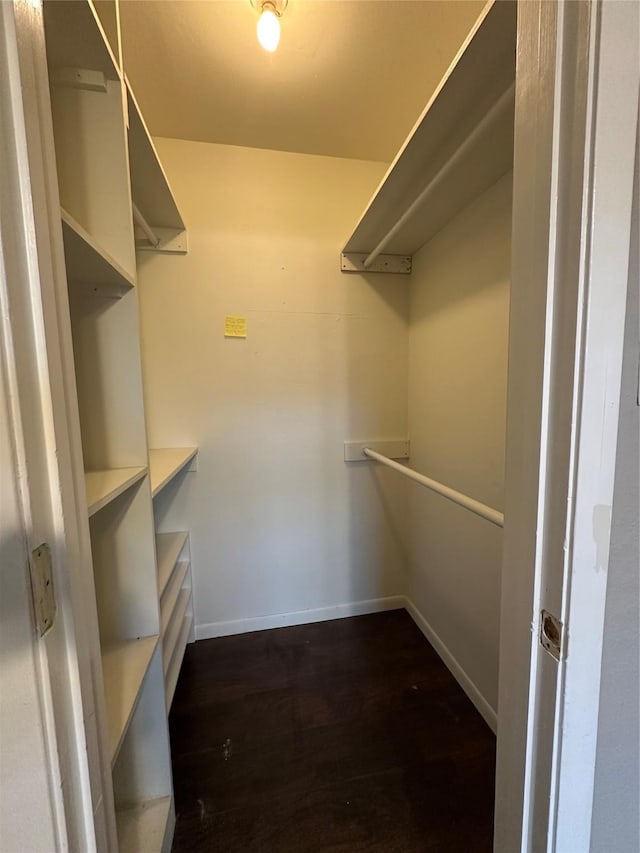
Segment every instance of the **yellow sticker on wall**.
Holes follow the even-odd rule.
[[[225,316],[224,332],[224,336],[230,338],[247,338],[247,321],[245,317],[235,316]]]

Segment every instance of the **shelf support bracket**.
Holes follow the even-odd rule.
[[[141,212],[134,203],[132,203],[133,217],[135,225],[140,229],[151,246],[153,248],[157,248],[160,242],[159,238],[156,234],[153,228],[149,225]]]
[[[361,273],[365,272],[378,273],[385,273],[407,275],[411,274],[412,266],[412,255],[379,254],[370,266],[365,266],[366,253],[357,253],[351,252],[341,254],[341,271],[347,273]]]
[[[71,67],[64,67],[53,72],[51,76],[53,84],[62,87],[104,93],[108,92],[105,74],[101,71]]]

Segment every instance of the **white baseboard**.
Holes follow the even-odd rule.
[[[354,602],[313,609],[227,621],[212,622],[196,625],[195,632],[196,640],[206,639],[281,627],[285,627],[348,617],[405,608],[405,597],[400,595]]]
[[[483,718],[495,734],[497,730],[497,714],[459,663],[439,636],[434,630],[410,599],[405,598],[405,608],[418,627],[436,651]]]

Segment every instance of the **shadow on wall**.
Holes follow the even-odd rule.
[[[365,440],[404,439],[408,436],[407,409],[409,293],[409,277],[387,274],[354,274],[342,274],[348,309],[360,318],[350,324],[346,350],[348,385],[348,422],[345,440]],[[371,461],[344,463],[348,473],[350,555],[352,566],[351,600],[358,601],[368,598],[372,607],[391,608],[403,605],[396,597],[404,595],[408,562],[408,484],[401,476]],[[368,578],[369,587],[364,591],[356,580],[364,576]],[[359,315],[366,299],[364,314]]]

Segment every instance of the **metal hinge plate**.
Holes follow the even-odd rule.
[[[44,543],[32,551],[31,570],[31,582],[35,616],[39,634],[42,638],[53,625],[56,613],[56,605],[53,582],[51,550],[48,544]]]
[[[558,661],[565,655],[565,628],[562,622],[556,616],[545,610],[541,611],[539,642],[542,646],[552,657]]]

